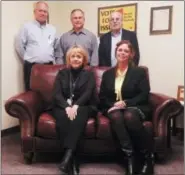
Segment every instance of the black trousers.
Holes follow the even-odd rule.
[[[37,63],[33,63],[26,61],[24,61],[24,69],[23,67],[24,71],[23,69],[24,73],[24,83],[25,89],[26,91],[30,90],[30,79],[32,67],[34,64],[38,64]],[[50,63],[45,63],[43,64],[48,64],[49,65],[54,63],[52,62],[48,62]]]
[[[97,113],[91,108],[87,106],[79,106],[78,110],[77,111],[77,115],[75,119],[71,121],[67,116],[65,110],[57,107],[53,109],[52,114],[55,117],[56,121],[56,131],[60,140],[61,146],[61,147],[65,149],[69,149],[76,150],[76,149],[78,142],[83,134],[89,117],[95,116]]]
[[[134,150],[134,149],[142,151],[145,150],[152,152],[153,152],[153,147],[154,143],[153,139],[153,135],[146,130],[143,125],[143,119],[141,115],[141,111],[136,108],[127,108],[129,109],[117,110],[113,111],[108,114],[107,115],[107,116],[110,120],[112,129],[116,136],[122,148],[122,149],[129,150]]]

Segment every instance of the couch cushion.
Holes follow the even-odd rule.
[[[110,122],[108,118],[104,116],[100,113],[98,115],[98,119],[97,130],[96,137],[100,139],[112,139],[112,134],[110,126]]]
[[[41,137],[47,138],[51,138],[53,139],[57,138],[56,129],[55,130],[56,124],[55,120],[50,114],[46,113],[43,113],[39,118],[37,125],[37,135]],[[94,138],[95,136],[95,120],[94,118],[90,118],[87,123],[87,124],[84,135],[86,139],[87,138]]]
[[[112,67],[93,67],[93,69],[92,69],[95,75],[96,80],[96,84],[97,92],[99,93],[101,83],[102,79],[102,76],[105,71],[111,68]]]

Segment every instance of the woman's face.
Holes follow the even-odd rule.
[[[118,63],[121,62],[126,62],[124,61],[128,62],[128,60],[131,56],[131,51],[127,44],[123,44],[119,46],[116,53],[116,56]]]
[[[83,65],[83,61],[84,57],[81,53],[77,52],[73,52],[70,56],[70,63],[71,67],[75,69],[79,68]]]

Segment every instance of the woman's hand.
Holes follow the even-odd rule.
[[[74,120],[76,118],[77,112],[79,106],[77,105],[73,105],[72,109],[73,113],[73,117],[72,120]]]
[[[112,111],[118,109],[122,109],[119,107],[114,106],[110,108],[109,107],[108,113]]]
[[[65,110],[67,115],[70,120],[72,120],[73,112],[72,107],[66,107]]]
[[[126,107],[126,103],[123,101],[117,101],[119,102],[115,102],[114,105],[116,107],[121,108],[125,108]]]
[[[77,114],[78,105],[72,105],[74,106],[65,108],[66,113],[68,117],[70,120],[74,120]]]
[[[75,119],[75,113],[73,108],[72,107],[68,107],[66,108],[65,109],[66,113],[69,119],[71,120]]]

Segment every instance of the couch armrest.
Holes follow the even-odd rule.
[[[180,114],[181,110],[182,110],[182,106],[179,101],[178,101],[174,98],[169,96],[157,93],[150,93],[150,102],[152,106],[153,110],[153,121],[155,136],[159,136],[166,137],[167,135],[167,127],[169,119],[173,118]]]
[[[43,107],[41,106],[43,105],[41,96],[36,92],[30,91],[22,93],[12,97],[6,101],[5,105],[5,109],[7,113],[13,117],[17,118],[20,120],[21,130],[21,137],[29,137],[34,135],[35,131],[35,127],[38,115],[41,113]]]

